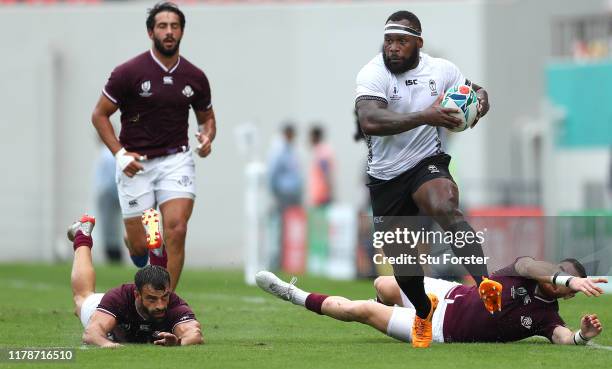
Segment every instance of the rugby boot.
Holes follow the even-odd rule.
[[[415,314],[415,318],[413,323],[412,332],[412,346],[415,348],[428,348],[431,343],[433,335],[432,330],[432,320],[433,316],[438,304],[438,299],[435,294],[427,293],[431,303],[430,311],[425,319],[421,318]]]
[[[501,283],[484,277],[478,288],[479,295],[485,306],[485,309],[492,314],[497,311],[501,311],[502,307],[502,296],[501,296],[503,287]]]
[[[289,283],[283,281],[279,278],[273,273],[268,271],[261,271],[256,274],[256,282],[259,287],[265,291],[279,298],[287,301],[291,301],[293,297],[293,293],[296,288],[294,284],[297,282],[297,278],[293,277]]]
[[[145,228],[147,249],[151,250],[160,248],[162,245],[162,241],[160,223],[160,216],[159,212],[155,209],[151,208],[143,212],[142,219],[142,223]],[[161,250],[158,252],[161,257]]]
[[[95,225],[95,217],[91,216],[87,214],[83,214],[79,220],[75,222],[70,225],[67,231],[67,237],[69,241],[73,242],[77,232],[80,230],[83,234],[87,236],[91,236],[91,233]]]

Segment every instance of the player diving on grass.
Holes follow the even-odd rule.
[[[595,313],[584,315],[580,321],[580,329],[574,332],[567,327],[559,315],[557,299],[573,297],[579,291],[588,296],[599,296],[604,292],[596,283],[608,283],[604,278],[587,278],[584,268],[576,259],[566,259],[555,265],[521,256],[512,264],[491,274],[491,279],[502,283],[505,287],[501,296],[501,311],[493,315],[481,308],[482,303],[476,286],[467,286],[444,280],[424,277],[426,293],[432,293],[440,297],[439,304],[433,315],[433,341],[442,343],[461,342],[511,342],[534,336],[544,336],[554,344],[583,345],[602,332],[602,324]],[[406,342],[412,342],[412,328],[415,317],[415,309],[398,285],[394,277],[378,277],[374,283],[378,302],[372,300],[353,301],[340,296],[331,296],[303,291],[291,283],[286,283],[270,272],[262,271],[256,274],[257,285],[267,292],[317,313],[348,322],[359,322],[370,326],[395,339]]]
[[[369,189],[376,231],[392,231],[399,227],[416,227],[407,223],[413,222],[416,215],[430,216],[446,231],[455,234],[474,232],[459,209],[459,190],[449,171],[450,156],[443,152],[437,128],[453,129],[464,123],[454,115],[459,111],[439,106],[445,91],[454,86],[467,85],[475,91],[478,101],[478,118],[483,117],[489,109],[488,95],[485,89],[467,80],[456,65],[447,60],[433,57],[420,51],[424,44],[421,23],[416,15],[407,11],[398,11],[389,16],[384,26],[382,50],[361,69],[356,79],[356,111],[368,148],[368,163]],[[431,318],[441,297],[426,294],[423,283],[423,270],[420,264],[400,266],[393,264],[394,274],[399,286],[416,310],[413,332],[415,338],[412,342],[414,347],[428,347],[431,341]],[[485,264],[465,264],[467,271],[475,278],[487,310],[492,313],[500,309],[499,298],[502,286],[486,278],[489,274]],[[453,251],[457,257],[484,257],[481,245],[476,242],[471,242],[464,247],[452,244]],[[382,250],[388,257],[400,252],[414,253],[415,250],[388,243]]]
[[[170,290],[170,274],[160,266],[149,265],[139,269],[134,278],[134,284],[123,284],[104,293],[95,293],[95,275],[91,249],[93,245],[91,234],[95,224],[95,218],[85,215],[68,229],[68,239],[73,242],[74,254],[71,281],[75,311],[85,329],[82,337],[83,343],[108,348],[121,346],[122,342],[133,343],[151,343],[164,346],[174,346],[199,344],[204,343],[200,325],[188,304]]]

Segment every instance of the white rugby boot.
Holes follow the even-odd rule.
[[[260,271],[255,276],[257,285],[262,289],[267,292],[281,299],[288,301],[293,301],[293,296],[296,291],[301,291],[294,285],[297,281],[297,277],[293,277],[289,283],[283,281],[279,278],[273,273],[268,271]]]
[[[69,241],[73,242],[77,231],[80,230],[83,234],[87,236],[91,236],[91,234],[95,225],[95,217],[91,216],[87,214],[83,214],[79,220],[70,225],[67,231],[67,236]]]

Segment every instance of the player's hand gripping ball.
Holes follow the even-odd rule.
[[[445,108],[453,108],[459,110],[459,112],[450,114],[462,120],[462,124],[451,130],[454,132],[460,132],[472,126],[474,123],[478,114],[478,100],[476,94],[471,87],[464,85],[458,85],[447,90],[440,105]]]

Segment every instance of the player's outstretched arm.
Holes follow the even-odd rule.
[[[203,344],[204,342],[200,323],[196,320],[192,320],[194,321],[190,321],[176,325],[173,332],[175,336],[179,338],[179,345],[185,346],[190,345]]]
[[[215,138],[216,134],[216,120],[214,111],[211,107],[210,109],[203,111],[195,111],[196,116],[198,124],[198,133],[196,133],[196,137],[200,143],[198,146],[198,154],[200,157],[204,157],[208,156],[211,152],[212,148],[212,143]]]
[[[582,317],[580,330],[574,332],[567,328],[562,326],[557,326],[553,332],[552,342],[556,344],[577,345],[585,345],[588,341],[602,333],[603,327],[596,314],[590,314]]]
[[[83,343],[107,348],[120,347],[121,345],[112,341],[107,338],[107,334],[115,328],[116,324],[116,319],[110,315],[96,310],[92,316],[82,336]]]
[[[551,283],[554,275],[563,271],[558,266],[547,262],[535,260],[529,257],[522,257],[515,264],[515,268],[518,274],[526,278],[533,279],[541,283]],[[605,292],[601,288],[596,285],[599,283],[607,283],[607,279],[603,278],[582,278],[573,276],[569,276],[568,287],[574,291],[583,293],[588,296],[593,296],[597,297]],[[568,276],[566,275],[561,275],[556,279],[566,278],[563,280],[567,280]]]
[[[388,110],[386,102],[375,100],[361,100],[356,103],[357,114],[360,126],[364,134],[375,136],[386,136],[393,135],[411,130],[425,124],[435,126],[441,126],[449,129],[453,129],[462,124],[461,120],[449,114],[457,112],[456,109],[448,108],[444,108],[440,106],[442,95],[433,105],[422,111],[418,112],[401,114]]]

